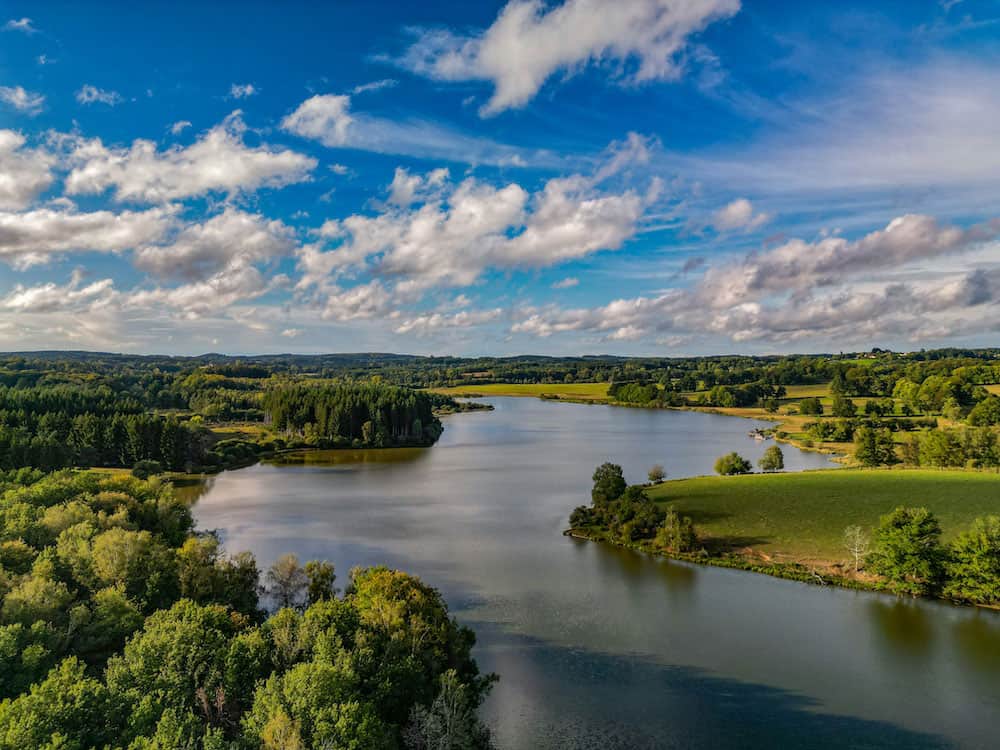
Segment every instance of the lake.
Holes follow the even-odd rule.
[[[880,748],[995,747],[1000,726],[1000,616],[994,612],[802,584],[739,571],[689,565],[561,536],[573,507],[588,503],[593,468],[607,459],[623,465],[628,481],[641,482],[651,465],[661,463],[672,478],[711,473],[715,457],[735,449],[755,461],[769,444],[748,438],[753,421],[709,414],[559,403],[532,399],[490,398],[497,409],[446,416],[444,434],[434,448],[310,453],[276,464],[262,464],[209,478],[194,509],[200,528],[220,530],[228,551],[251,550],[263,569],[284,552],[332,561],[342,587],[352,566],[384,564],[414,573],[443,592],[454,614],[478,633],[476,656],[482,669],[502,676],[482,711],[501,748]],[[787,470],[829,467],[829,458],[783,445]]]

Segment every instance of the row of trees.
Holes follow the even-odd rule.
[[[486,748],[490,738],[474,714],[493,680],[480,674],[470,653],[474,634],[454,622],[438,592],[405,573],[380,567],[353,571],[346,591],[338,598],[332,565],[317,560],[303,566],[293,557],[279,558],[261,584],[255,559],[248,554],[226,557],[214,535],[193,533],[190,511],[162,483],[67,472],[50,475],[25,470],[0,475],[0,699],[0,750],[35,748],[103,748],[129,750],[260,748],[264,750],[328,747],[383,750],[399,748]],[[268,618],[259,598],[281,608]]]

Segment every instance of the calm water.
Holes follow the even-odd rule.
[[[641,481],[651,464],[662,463],[672,477],[710,473],[716,456],[734,449],[756,460],[767,445],[747,438],[752,421],[696,413],[629,409],[495,398],[496,411],[448,416],[444,435],[433,449],[310,454],[300,463],[259,466],[215,476],[194,509],[200,527],[220,529],[229,550],[251,549],[263,568],[284,551],[334,561],[343,582],[351,566],[383,563],[413,572],[444,592],[454,613],[478,632],[477,657],[482,668],[502,675],[483,711],[502,748],[853,748],[996,747],[1000,725],[1000,614],[805,585],[742,572],[685,565],[560,536],[571,508],[589,500],[590,472],[604,459],[622,463],[629,481]],[[828,466],[827,458],[784,447],[789,470]]]

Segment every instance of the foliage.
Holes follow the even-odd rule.
[[[867,558],[867,565],[872,572],[884,576],[897,591],[913,594],[922,594],[934,591],[940,582],[942,557],[942,551],[940,545],[941,529],[937,519],[927,508],[908,508],[902,506],[882,517],[873,537],[873,550]]]
[[[441,433],[441,424],[432,411],[433,401],[426,393],[375,382],[319,387],[294,386],[270,391],[264,396],[263,407],[276,430],[283,431],[296,431],[308,438],[376,447],[395,445],[427,445],[433,443]]]
[[[592,477],[593,487],[591,495],[592,503],[596,506],[607,504],[621,496],[627,487],[623,474],[621,466],[610,463],[605,463],[597,467]]]
[[[746,459],[735,452],[732,452],[719,457],[715,462],[714,469],[719,475],[726,476],[745,474],[751,473],[753,467],[749,460]]]
[[[772,445],[766,449],[758,463],[761,470],[765,472],[772,472],[784,470],[784,456],[781,448],[777,445]]]
[[[798,404],[799,413],[805,415],[821,415],[825,412],[823,406],[819,398],[813,397],[809,397],[801,400]]]
[[[650,483],[655,484],[661,483],[665,480],[667,475],[666,472],[661,464],[655,464],[648,472],[647,477]]]
[[[977,604],[1000,605],[1000,517],[993,515],[976,519],[971,528],[957,537],[950,546],[945,566],[946,582],[943,592],[947,597]]]

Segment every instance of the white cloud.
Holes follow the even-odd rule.
[[[288,338],[296,338],[302,335],[305,332],[301,329],[297,328],[289,328],[281,331],[281,336]]]
[[[564,289],[576,287],[580,283],[578,278],[574,277],[568,277],[552,284],[550,288],[557,289]]]
[[[6,22],[2,28],[6,31],[18,31],[29,34],[37,33],[37,29],[33,25],[32,19],[25,17],[18,19],[11,19]]]
[[[10,87],[6,86],[0,86],[0,101],[20,111],[32,116],[41,112],[45,102],[45,96],[41,94],[26,91],[23,87],[19,86]]]
[[[137,212],[127,211],[116,213],[109,211],[80,212],[72,208],[42,208],[20,213],[0,212],[0,259],[17,267],[22,268],[48,261],[52,255],[72,252],[120,252],[161,239],[174,222],[176,211],[172,206]]]
[[[345,145],[347,138],[347,130],[353,119],[349,113],[350,105],[350,97],[345,95],[335,95],[325,94],[311,97],[298,106],[295,111],[283,118],[280,125],[282,129],[300,136],[316,140],[329,147],[337,147]]]
[[[170,128],[170,132],[174,135],[178,135],[188,128],[192,126],[192,122],[185,120],[181,120],[172,124]]]
[[[716,230],[724,232],[736,230],[753,231],[772,220],[769,214],[761,212],[755,212],[751,201],[745,198],[740,198],[731,202],[713,214],[712,224]]]
[[[47,313],[71,310],[96,309],[111,302],[115,295],[113,279],[107,278],[82,286],[83,276],[79,273],[74,273],[69,284],[62,286],[49,282],[31,287],[16,285],[13,291],[0,300],[0,309],[24,313]]]
[[[664,332],[718,334],[739,342],[765,340],[788,344],[798,340],[869,341],[886,336],[904,336],[914,340],[951,333],[989,330],[1000,306],[1000,272],[994,264],[983,265],[983,258],[996,257],[988,250],[1000,235],[1000,219],[965,228],[942,225],[930,217],[906,215],[893,220],[887,227],[852,241],[832,236],[810,243],[795,239],[767,252],[750,254],[740,261],[724,260],[710,267],[693,289],[672,289],[658,296],[616,300],[604,306],[563,310],[555,306],[520,310],[511,332],[543,337],[572,332],[600,333],[608,340],[634,340]],[[919,275],[920,264],[935,259],[948,260],[944,271]]]
[[[448,329],[477,327],[498,319],[503,313],[502,309],[498,309],[475,311],[463,311],[451,314],[437,312],[419,315],[405,319],[394,329],[396,334],[414,334],[418,336],[427,336]]]
[[[57,62],[51,58],[47,54],[42,54],[37,56],[36,60],[38,64],[43,66]]]
[[[24,149],[26,139],[22,134],[9,130],[0,130],[0,210],[19,210],[27,207],[35,198],[52,184],[53,178],[51,169],[55,161],[51,154],[41,149]]]
[[[116,201],[163,202],[219,192],[231,194],[254,191],[266,187],[279,187],[308,180],[317,160],[287,149],[273,148],[265,144],[250,148],[244,142],[245,127],[238,109],[222,122],[205,133],[193,144],[187,147],[175,146],[160,151],[153,141],[137,140],[129,147],[107,147],[99,139],[65,138],[71,148],[67,159],[73,167],[66,179],[66,191],[68,195],[101,193],[114,187]]]
[[[338,175],[342,176],[347,174],[350,170],[347,166],[339,163],[334,163],[329,167],[332,172]]]
[[[549,151],[524,149],[497,142],[485,137],[469,134],[449,126],[421,119],[392,120],[351,110],[351,98],[346,95],[322,94],[308,98],[281,121],[280,127],[287,132],[317,141],[330,148],[351,148],[379,153],[404,155],[418,158],[504,166],[557,166],[562,159]]]
[[[227,207],[223,212],[203,222],[186,226],[167,244],[148,245],[137,248],[133,261],[137,267],[160,276],[196,280],[203,279],[230,267],[250,265],[291,254],[297,245],[293,230],[281,222]]]
[[[615,250],[636,233],[645,210],[656,198],[658,187],[656,180],[644,196],[632,190],[608,193],[601,190],[594,179],[578,175],[550,180],[534,195],[515,183],[497,186],[469,177],[456,184],[450,181],[446,169],[417,175],[398,168],[389,189],[389,199],[376,215],[355,215],[326,222],[316,233],[321,242],[301,248],[298,254],[298,293],[330,300],[326,314],[341,320],[382,315],[418,300],[432,288],[465,287],[477,283],[488,269],[509,270],[550,266],[602,250]],[[375,276],[371,283],[342,290],[340,281],[363,273]],[[414,326],[444,325],[451,317],[420,319]],[[628,164],[613,150],[611,158],[621,170]],[[602,168],[596,173],[604,178],[611,174]],[[471,320],[467,315],[453,320]]]
[[[240,99],[247,98],[256,94],[259,90],[252,84],[234,84],[231,85],[229,96],[235,99]]]
[[[352,94],[356,95],[372,91],[383,90],[381,89],[392,88],[398,85],[398,81],[394,79],[382,79],[377,81],[372,82],[356,86],[352,90]]]
[[[112,107],[124,101],[119,93],[115,91],[101,89],[89,84],[85,84],[79,90],[76,95],[76,99],[79,103],[88,105],[95,103],[105,104]]]
[[[494,84],[494,94],[480,112],[486,116],[524,105],[533,98],[546,81],[558,72],[571,73],[592,64],[614,65],[619,81],[634,83],[679,78],[683,68],[682,55],[691,37],[715,21],[733,16],[740,9],[740,0],[702,0],[696,3],[674,0],[567,0],[561,5],[549,8],[539,0],[511,0],[502,10],[494,23],[481,33],[463,37],[444,30],[425,31],[399,62],[407,69],[435,79],[449,81],[485,80]]]
[[[165,307],[174,309],[187,318],[194,319],[229,307],[239,302],[261,296],[282,282],[280,277],[269,281],[257,268],[237,260],[225,268],[203,280],[171,288],[158,287],[151,290],[133,291],[122,300],[125,307],[156,310]]]

